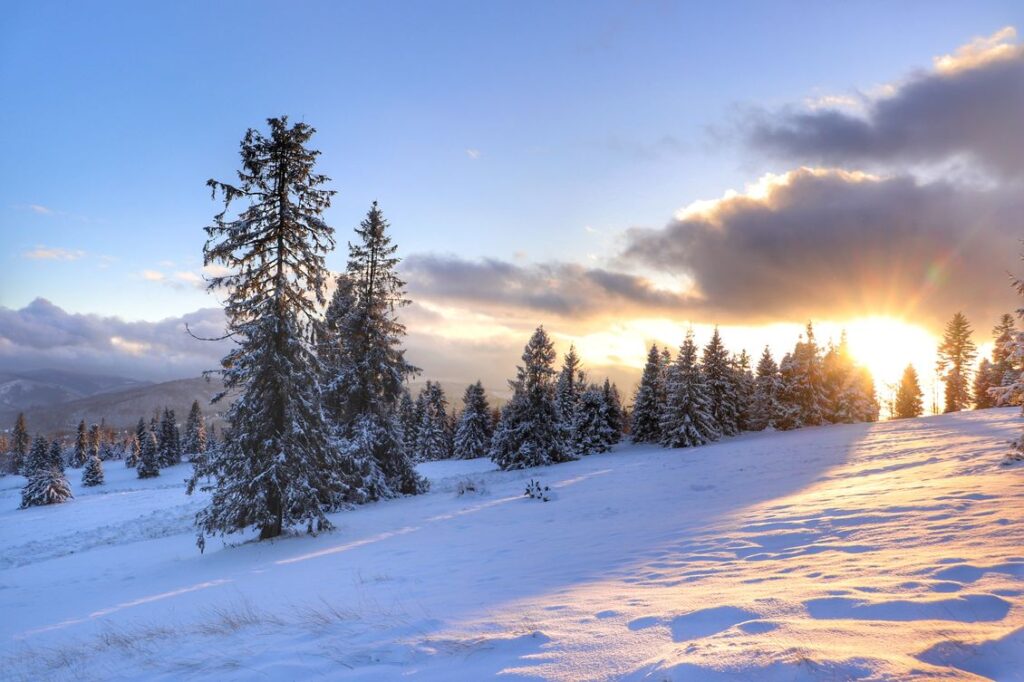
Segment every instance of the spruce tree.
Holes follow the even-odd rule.
[[[661,441],[661,420],[665,407],[664,369],[662,363],[662,356],[657,346],[652,343],[643,371],[640,382],[634,397],[631,419],[631,440],[635,443],[655,443]]]
[[[187,418],[185,436],[182,446],[183,453],[187,454],[190,461],[201,455],[206,451],[207,439],[205,421],[198,400],[194,400]]]
[[[99,458],[100,454],[101,433],[99,425],[95,424],[92,424],[89,429],[88,436],[88,447],[86,461],[83,466],[88,465],[88,459],[92,457]]]
[[[341,479],[338,452],[322,408],[321,366],[313,346],[318,307],[326,303],[324,292],[328,274],[323,257],[334,246],[333,229],[322,220],[333,192],[320,188],[329,179],[314,170],[317,152],[306,147],[315,130],[304,122],[289,126],[286,117],[268,119],[269,135],[250,128],[241,142],[242,167],[236,185],[210,180],[207,185],[224,197],[224,208],[205,229],[204,265],[225,266],[230,272],[210,278],[208,289],[226,291],[227,332],[237,345],[223,360],[224,391],[238,394],[226,413],[232,436],[194,467],[186,492],[193,493],[197,486],[212,493],[210,504],[196,516],[201,547],[206,534],[228,534],[255,527],[261,540],[277,536],[290,526],[330,528],[325,512],[347,492],[347,482]],[[248,203],[239,215],[229,220],[226,213],[235,199]],[[140,476],[150,469],[145,457],[150,443],[144,443]]]
[[[422,417],[421,410],[417,410],[417,405],[413,400],[410,392],[407,388],[403,390],[399,408],[399,420],[402,432],[402,439],[404,450],[412,456],[415,451],[419,421]]]
[[[421,461],[433,461],[449,458],[451,449],[448,436],[447,413],[447,401],[442,387],[436,382],[428,381],[420,394],[424,396],[423,409],[417,431],[416,451],[416,460]]]
[[[904,371],[896,393],[894,404],[894,418],[899,419],[917,417],[923,415],[923,392],[920,386],[918,375],[912,364],[908,364]]]
[[[809,322],[806,329],[806,337],[801,336],[792,353],[787,355],[780,364],[781,389],[779,396],[780,407],[776,427],[780,429],[788,429],[818,425],[823,422],[826,399],[821,355],[815,340],[812,324]]]
[[[125,466],[128,468],[133,468],[137,466],[139,462],[141,449],[141,443],[137,434],[133,433],[129,437],[126,449],[128,454],[125,458]]]
[[[721,436],[731,436],[738,434],[739,398],[736,391],[736,382],[731,361],[720,335],[717,325],[712,336],[703,351],[702,372],[711,415],[716,425],[716,429]]]
[[[625,419],[620,395],[616,385],[606,377],[602,390],[602,394],[605,404],[606,421],[609,431],[610,445],[613,445],[621,441]]]
[[[572,460],[577,458],[566,445],[555,394],[554,346],[541,325],[535,331],[524,349],[522,363],[517,369],[517,377],[509,382],[514,394],[503,410],[493,437],[489,455],[502,470],[527,468]]]
[[[74,448],[73,456],[71,464],[73,468],[80,468],[84,466],[90,454],[90,443],[88,430],[84,420],[81,420],[78,426]]]
[[[324,344],[332,348],[330,359],[324,363],[327,408],[344,444],[345,469],[358,472],[350,498],[375,499],[403,494],[416,494],[427,490],[427,482],[418,475],[404,443],[399,408],[406,382],[420,371],[407,361],[402,344],[406,331],[398,316],[399,310],[411,303],[406,297],[405,282],[396,274],[400,259],[388,233],[389,224],[375,201],[355,232],[358,240],[349,243],[349,255],[345,273],[339,279],[324,327]]]
[[[781,380],[778,367],[773,358],[769,347],[765,346],[757,366],[748,425],[749,430],[759,431],[769,427],[774,428],[779,415],[779,396],[781,388]]]
[[[1014,329],[1007,329],[1006,333],[1009,338],[1000,344],[1000,348],[1008,365],[1013,368],[1011,376],[994,392],[997,400],[1001,404],[1019,404],[1024,405],[1024,372],[1019,369],[1024,363],[1024,332]],[[1024,432],[1010,443],[1011,448],[1006,458],[1008,463],[1024,460]],[[1019,296],[1024,296],[1024,278],[1015,277],[1012,283],[1014,289]],[[1017,313],[1018,317],[1024,317],[1024,308],[1018,308]]]
[[[580,393],[573,411],[573,421],[570,431],[569,447],[576,456],[583,456],[607,451],[612,445],[615,435],[609,424],[608,415],[608,405],[603,390],[595,386],[590,386]]]
[[[21,508],[61,503],[73,497],[62,467],[55,464],[45,438],[37,436],[33,441],[23,470],[28,480],[21,492]]]
[[[987,382],[992,406],[1017,405],[1022,404],[1021,397],[1002,389],[1015,383],[1021,371],[1020,361],[1013,358],[1014,342],[1018,334],[1013,316],[1007,313],[1002,315],[999,322],[993,329],[994,346],[992,353],[992,365],[990,378]],[[980,397],[975,392],[976,400]]]
[[[737,423],[739,431],[750,431],[751,427],[755,379],[751,367],[751,361],[749,355],[745,349],[733,358],[732,367],[738,406]]]
[[[48,459],[49,465],[60,470],[62,472],[64,471],[65,467],[62,445],[58,439],[54,439],[50,444],[48,455]]]
[[[467,387],[463,399],[463,407],[455,431],[453,449],[453,454],[456,459],[473,459],[485,456],[488,451],[492,434],[492,424],[490,414],[490,410],[482,382],[478,381]]]
[[[142,479],[160,476],[159,451],[157,436],[151,431],[147,430],[142,439],[140,447],[139,462],[136,469],[138,478]],[[190,489],[193,483],[189,481]]]
[[[90,487],[104,484],[104,473],[101,459],[96,455],[91,455],[88,459],[83,472],[82,481],[83,486]]]
[[[944,412],[949,413],[967,408],[971,401],[970,380],[971,366],[976,356],[976,347],[971,338],[972,330],[967,319],[961,312],[957,312],[946,326],[942,341],[937,350],[936,370],[942,377],[945,383],[945,395]]]
[[[585,384],[586,380],[582,367],[582,363],[576,351],[575,346],[571,345],[569,351],[564,355],[562,367],[557,379],[556,390],[556,402],[562,422],[568,432],[574,419],[574,412],[582,391],[586,388]]]
[[[975,373],[972,390],[974,398],[974,409],[986,409],[996,405],[996,400],[991,393],[991,389],[1000,387],[1002,383],[1002,375],[994,363],[990,362],[988,358],[982,358]]]
[[[27,428],[24,413],[19,413],[16,420],[11,439],[11,467],[12,473],[20,473],[24,474],[27,469],[27,456],[29,452],[30,444],[30,437]]]
[[[175,411],[165,407],[159,424],[158,441],[161,467],[168,467],[181,462],[181,448],[180,437],[177,425]]]
[[[676,360],[668,369],[666,386],[667,402],[661,423],[661,445],[674,448],[697,446],[716,440],[720,435],[714,416],[704,377],[697,356],[697,349],[691,328],[687,333]]]

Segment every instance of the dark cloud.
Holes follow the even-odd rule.
[[[1000,177],[1024,177],[1024,48],[998,41],[1013,35],[1012,30],[1005,30],[988,40],[976,41],[953,56],[938,61],[936,69],[912,75],[887,96],[866,100],[866,110],[860,115],[837,109],[753,114],[744,126],[745,138],[753,148],[787,159],[841,165],[941,162],[961,155]]]
[[[550,263],[534,265],[520,265],[493,259],[470,261],[454,256],[412,255],[403,262],[403,275],[408,278],[411,297],[434,301],[473,305],[485,304],[493,310],[528,311],[575,318],[604,314],[668,313],[682,310],[691,302],[687,297],[656,287],[647,279],[624,273],[566,263]]]
[[[162,380],[198,375],[201,371],[217,367],[228,346],[228,342],[202,342],[185,333],[186,322],[196,336],[215,337],[224,334],[224,315],[221,309],[213,308],[155,322],[128,322],[116,317],[70,313],[42,298],[37,298],[19,311],[0,306],[0,367],[7,369],[57,368],[96,373],[107,373],[142,379]]]
[[[624,259],[653,269],[691,276],[699,292],[704,316],[723,321],[749,322],[865,314],[898,314],[936,326],[957,310],[988,318],[1017,305],[1005,274],[1017,266],[1018,238],[1024,237],[1024,195],[1004,189],[970,189],[942,182],[923,184],[908,176],[881,179],[852,173],[803,169],[766,183],[761,196],[736,195],[684,212],[664,229],[630,230]]]

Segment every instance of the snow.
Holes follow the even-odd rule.
[[[231,679],[454,680],[509,679],[608,680],[1024,679],[1024,468],[999,465],[1020,424],[1019,409],[1005,408],[895,422],[817,427],[788,432],[748,434],[698,448],[676,450],[620,444],[610,452],[544,468],[499,473],[488,460],[429,462],[418,467],[433,483],[430,494],[378,503],[331,516],[338,529],[318,537],[299,535],[261,543],[238,537],[230,547],[214,540],[199,555],[190,519],[205,501],[183,495],[187,464],[164,470],[159,478],[140,481],[118,462],[106,462],[106,485],[82,489],[80,471],[68,471],[76,498],[64,505],[18,511],[20,477],[0,479],[0,679]],[[527,499],[522,492],[532,478],[556,492],[552,502]],[[476,490],[457,494],[468,479]]]

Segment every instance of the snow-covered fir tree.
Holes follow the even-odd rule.
[[[999,378],[990,388],[1009,386],[1015,382],[1021,371],[1021,364],[1013,362],[1013,342],[1017,334],[1016,324],[1013,316],[1008,313],[1004,313],[997,324],[993,329],[994,346],[992,352],[993,375]],[[1000,402],[1001,398],[993,398],[995,405],[1019,404],[1019,401],[1010,403]],[[996,396],[1003,396],[1004,392],[992,389],[991,393]]]
[[[306,146],[315,129],[302,122],[290,126],[286,117],[268,119],[269,135],[250,128],[241,142],[242,167],[236,185],[210,180],[207,185],[224,196],[224,208],[205,229],[204,265],[224,266],[229,272],[209,278],[209,290],[226,291],[225,309],[227,332],[237,345],[223,360],[224,391],[238,394],[226,414],[232,435],[217,450],[196,464],[186,490],[191,494],[197,487],[211,492],[210,504],[196,515],[200,547],[206,534],[227,534],[255,526],[261,539],[276,537],[289,527],[301,524],[309,530],[331,527],[325,514],[349,489],[342,477],[338,451],[323,410],[320,377],[324,374],[313,345],[318,307],[326,303],[324,292],[328,274],[323,257],[334,245],[333,229],[322,220],[333,192],[320,188],[329,179],[314,170],[317,153]],[[248,203],[235,218],[226,215],[235,199]],[[148,443],[144,443],[140,476],[147,464]]]
[[[661,353],[656,345],[652,344],[634,397],[631,418],[631,440],[635,443],[653,443],[661,441],[661,419],[665,408],[666,398],[664,380],[665,375]]]
[[[595,386],[590,386],[581,392],[574,408],[569,440],[569,447],[575,455],[581,456],[608,451],[616,435],[608,424],[608,406],[603,390]]]
[[[759,431],[769,427],[774,427],[779,414],[779,405],[778,400],[781,387],[781,380],[778,366],[774,360],[769,347],[765,346],[757,366],[750,411],[750,416],[747,426],[749,430]]]
[[[488,451],[492,435],[492,427],[490,410],[482,382],[478,381],[467,387],[463,397],[463,406],[455,430],[453,448],[453,456],[457,459],[473,459],[485,456]]]
[[[568,352],[563,356],[563,364],[558,376],[556,386],[556,402],[562,422],[566,429],[571,429],[574,417],[574,411],[579,401],[580,395],[586,388],[586,380],[581,361],[576,351],[575,346],[571,345]]]
[[[946,325],[942,341],[937,350],[936,370],[945,383],[944,400],[944,413],[955,412],[969,407],[971,400],[971,366],[976,356],[977,349],[971,337],[973,331],[965,315],[958,311]]]
[[[617,386],[606,377],[602,389],[602,394],[606,408],[606,420],[609,430],[610,444],[613,445],[621,441],[625,420],[621,398]]]
[[[63,449],[61,442],[57,439],[54,439],[50,444],[48,454],[49,458],[48,459],[49,465],[63,472],[65,468]]]
[[[195,400],[192,405],[186,423],[185,436],[182,445],[183,454],[186,454],[191,462],[197,455],[201,455],[206,451],[207,441],[205,419],[202,413],[198,400]]]
[[[139,462],[141,450],[141,443],[137,433],[132,433],[128,438],[128,442],[126,448],[125,466],[128,468],[133,468],[137,466]]]
[[[438,382],[427,381],[421,393],[423,397],[423,409],[417,431],[416,452],[415,458],[419,461],[432,461],[446,459],[451,456],[451,446],[449,438],[447,407],[448,403],[442,387]]]
[[[988,358],[982,358],[975,372],[972,388],[975,409],[984,409],[995,406],[996,400],[992,394],[991,389],[1002,386],[1003,375]]]
[[[23,471],[28,480],[21,492],[21,508],[61,503],[73,497],[62,466],[56,465],[50,454],[50,448],[45,438],[38,436],[33,440]]]
[[[23,473],[26,469],[27,458],[30,450],[30,436],[27,429],[24,413],[19,413],[16,419],[11,438],[10,449],[10,468],[13,473]]]
[[[923,415],[923,394],[916,370],[911,363],[904,370],[896,392],[893,407],[893,418],[900,419],[917,417]]]
[[[522,357],[522,365],[518,366],[516,379],[509,381],[513,396],[503,409],[491,443],[490,457],[503,470],[525,468],[572,460],[575,456],[566,444],[555,394],[556,385],[554,363],[556,355],[553,344],[541,325],[535,331],[526,345]]]
[[[661,444],[667,447],[687,447],[698,446],[718,439],[720,435],[714,416],[704,377],[698,359],[698,353],[691,328],[687,333],[676,360],[668,367],[666,383],[667,402],[661,421]]]
[[[389,225],[375,201],[355,232],[357,239],[349,244],[349,255],[345,273],[340,276],[324,327],[326,346],[333,346],[332,354],[324,363],[327,408],[342,441],[346,472],[356,471],[348,499],[375,499],[403,494],[416,494],[427,490],[427,482],[415,472],[411,452],[406,449],[399,408],[406,381],[420,371],[407,361],[402,344],[406,331],[398,316],[399,310],[411,302],[406,298],[405,283],[396,273],[400,258],[388,232]]]
[[[750,426],[752,415],[755,378],[751,368],[751,361],[749,355],[745,349],[732,359],[732,369],[738,408],[737,423],[740,431],[747,431],[752,430]]]
[[[416,441],[419,422],[422,416],[422,404],[418,405],[414,402],[408,387],[403,390],[399,406],[399,420],[402,432],[402,440],[404,449],[408,453],[415,453]]]
[[[809,322],[806,329],[806,336],[801,336],[792,353],[785,356],[780,364],[780,372],[781,386],[779,394],[779,410],[775,424],[776,428],[784,430],[821,424],[824,419],[824,410],[826,399],[822,366],[822,358],[814,336],[813,325]]]
[[[856,364],[850,352],[846,334],[843,330],[838,346],[830,343],[822,361],[822,372],[825,398],[823,409],[825,420],[831,423],[852,423],[877,421],[879,408],[875,393],[873,377],[867,369]]]
[[[736,390],[737,385],[731,360],[722,340],[717,326],[715,326],[712,337],[703,349],[702,370],[705,390],[709,403],[710,412],[720,436],[731,436],[738,434],[739,408],[739,397]]]
[[[83,470],[82,482],[83,486],[90,487],[104,484],[104,473],[101,458],[97,455],[90,455]]]
[[[100,426],[97,424],[92,424],[89,429],[87,438],[88,444],[87,455],[85,463],[83,466],[88,466],[89,459],[93,457],[100,458],[101,435]]]
[[[174,410],[165,407],[160,420],[159,431],[157,432],[161,467],[167,467],[181,462],[182,453],[180,435]]]
[[[137,473],[137,477],[141,479],[155,477],[160,475],[160,469],[159,448],[156,434],[148,429],[143,435],[140,447],[139,461],[136,469]]]
[[[71,466],[75,468],[79,468],[84,466],[90,454],[90,441],[88,429],[84,420],[78,424]]]
[[[992,390],[993,395],[998,404],[1011,405],[1024,405],[1024,371],[1014,369],[1001,386]],[[1006,331],[1007,338],[1000,345],[1001,352],[1005,354],[1003,358],[1007,365],[1013,368],[1018,368],[1024,367],[1024,332],[1014,328]],[[1024,431],[1017,438],[1010,442],[1010,450],[1007,454],[1007,463],[1024,460]],[[1024,277],[1015,277],[1012,283],[1014,289],[1018,295],[1024,297]],[[1024,318],[1024,306],[1016,310],[1018,318]],[[1024,253],[1020,258],[1024,261]],[[1024,414],[1024,406],[1021,413]]]

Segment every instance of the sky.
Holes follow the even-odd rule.
[[[701,341],[717,323],[732,350],[786,352],[807,320],[815,320],[822,341],[848,329],[855,350],[886,384],[910,360],[930,375],[933,336],[957,309],[968,314],[983,344],[999,313],[1018,307],[1008,283],[1024,232],[1024,98],[1024,6],[1016,2],[715,2],[298,2],[138,3],[7,2],[0,24],[0,122],[5,150],[0,169],[0,369],[53,365],[154,379],[188,376],[214,365],[224,348],[185,336],[184,320],[213,334],[221,324],[218,299],[202,289],[202,229],[218,209],[204,181],[233,178],[243,133],[282,113],[316,126],[321,169],[338,193],[326,216],[343,245],[374,199],[392,224],[414,305],[406,310],[410,355],[430,379],[484,382],[500,390],[533,326],[543,322],[562,350],[576,342],[589,366],[631,386],[651,341],[676,347],[691,324]],[[328,257],[329,268],[344,268],[344,247]]]

